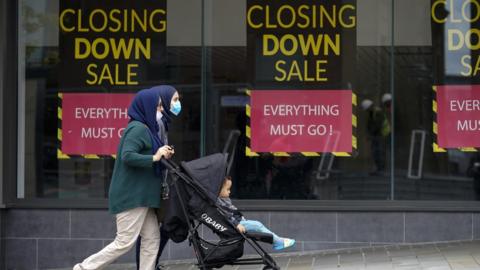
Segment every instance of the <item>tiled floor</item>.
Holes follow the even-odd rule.
[[[393,245],[376,247],[310,252],[280,254],[274,257],[278,265],[284,270],[345,270],[367,269],[386,270],[467,270],[480,269],[480,241],[465,241],[463,242],[455,242],[428,244],[404,245]],[[190,261],[166,262],[166,268],[169,270],[192,270],[198,268]],[[257,265],[253,266],[226,266],[221,269],[236,270],[245,270],[250,269],[261,270],[263,266]],[[106,269],[113,270],[135,270],[134,265],[113,265]]]

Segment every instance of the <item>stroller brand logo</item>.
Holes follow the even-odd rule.
[[[227,230],[227,228],[221,224],[217,222],[210,217],[205,213],[204,212],[201,216],[201,217],[206,223],[211,225],[212,226],[217,230],[223,232]]]

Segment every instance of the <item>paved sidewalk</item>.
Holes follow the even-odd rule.
[[[428,244],[402,245],[393,245],[362,248],[357,248],[311,252],[291,253],[280,254],[273,256],[282,270],[341,270],[346,269],[350,270],[361,269],[390,270],[388,269],[403,270],[414,270],[418,269],[427,270],[467,270],[480,269],[480,241],[464,241],[460,242],[452,242]],[[198,269],[191,261],[174,261],[166,262],[166,269],[171,270],[189,270]],[[262,269],[263,266],[257,265],[253,266],[226,266],[221,269],[233,270],[248,269],[254,270]],[[107,268],[110,270],[135,270],[134,265],[113,265]]]

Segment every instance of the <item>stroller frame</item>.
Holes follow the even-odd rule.
[[[231,239],[221,240],[216,244],[212,243],[200,238],[197,230],[202,223],[201,222],[195,223],[195,221],[188,213],[184,197],[182,195],[177,184],[179,178],[183,180],[185,184],[189,186],[204,199],[209,201],[212,205],[216,205],[205,194],[205,190],[200,184],[196,183],[194,179],[183,173],[178,165],[169,160],[161,159],[161,163],[167,168],[172,177],[172,183],[178,195],[182,211],[186,218],[188,224],[189,236],[188,235],[189,244],[193,246],[197,260],[197,266],[202,270],[206,270],[225,265],[249,265],[264,264],[263,270],[271,269],[274,270],[280,270],[280,268],[275,261],[255,240],[261,241],[266,238],[271,237],[271,235],[263,233],[244,233],[237,231],[241,237]],[[237,259],[234,261],[229,260],[221,262],[211,263],[206,263],[206,259],[218,249],[219,247],[232,244],[243,240],[251,246],[260,257],[256,258]],[[216,247],[203,258],[200,251],[202,247],[200,239]],[[219,211],[223,217],[223,214]]]

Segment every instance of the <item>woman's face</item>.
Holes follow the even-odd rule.
[[[174,92],[176,93],[172,96],[171,102],[171,106],[172,108],[172,104],[179,100],[179,96],[178,92]],[[164,109],[162,105],[161,99],[160,99],[157,107],[157,111],[162,112],[164,111]]]
[[[179,100],[179,96],[178,92],[179,91],[175,92],[176,93],[172,96],[171,105]]]
[[[159,112],[163,112],[163,108],[162,103],[160,98],[158,105],[157,106],[157,111]]]

